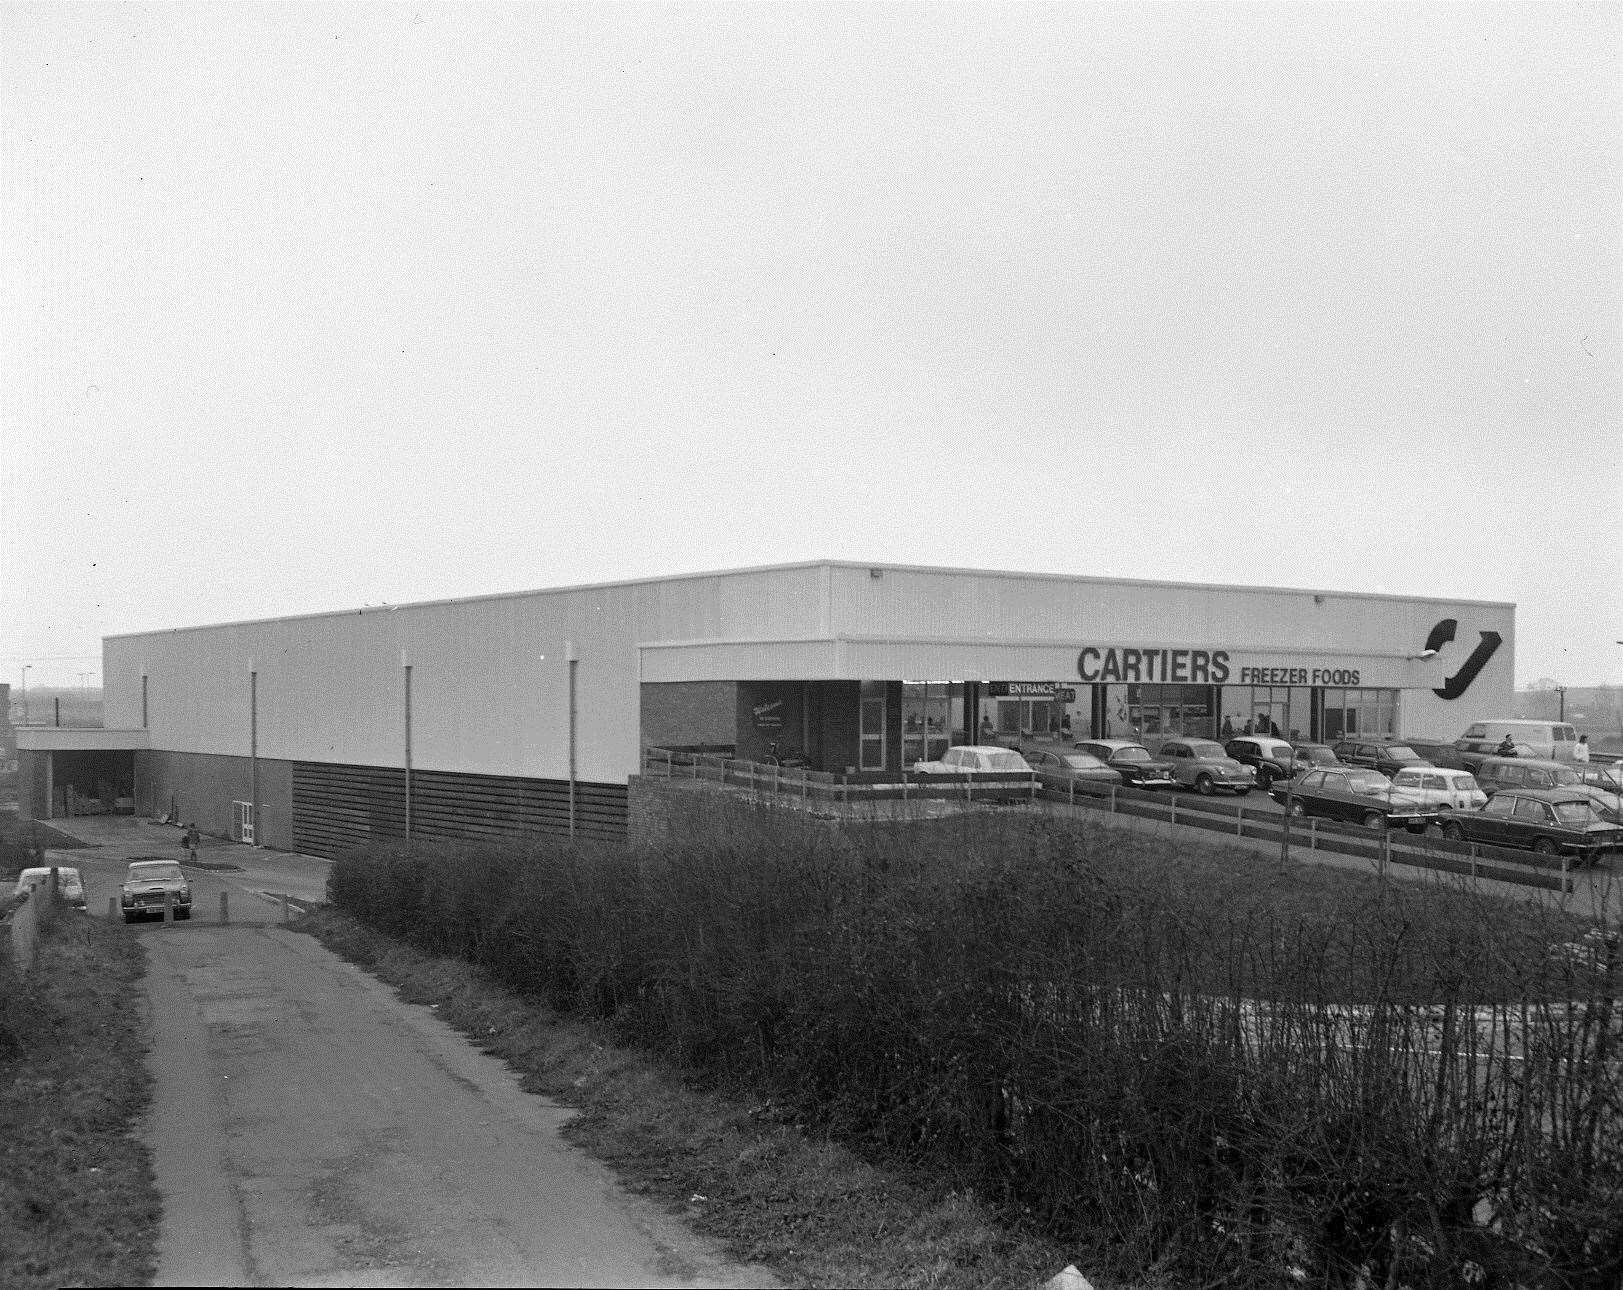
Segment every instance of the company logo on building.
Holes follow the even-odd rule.
[[[1479,633],[1480,641],[1456,673],[1446,678],[1442,687],[1434,689],[1434,693],[1444,700],[1454,700],[1464,694],[1502,643],[1502,638],[1497,632],[1485,630]],[[1438,622],[1431,631],[1425,643],[1425,650],[1436,652],[1455,639],[1458,624],[1456,619],[1448,618]]]

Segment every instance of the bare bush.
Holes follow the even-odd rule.
[[[816,1123],[886,1160],[930,1168],[1064,1239],[1100,1244],[1126,1275],[1154,1267],[1207,1284],[1440,1285],[1615,1286],[1623,1272],[1623,1143],[1615,939],[1586,959],[1551,953],[1585,929],[1558,909],[1314,868],[1282,873],[1247,853],[1172,848],[1156,839],[1013,813],[841,826],[715,798],[675,827],[658,852],[545,842],[524,853],[501,847],[377,848],[339,858],[331,896],[345,911],[439,953],[459,955],[560,1008],[609,1021],[621,1037],[679,1059],[699,1078],[763,1087]]]

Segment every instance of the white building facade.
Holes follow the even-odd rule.
[[[820,770],[881,777],[955,742],[991,736],[1006,742],[1092,736],[1226,735],[1263,722],[1289,737],[1328,741],[1352,732],[1455,739],[1471,722],[1509,714],[1513,690],[1514,606],[1504,603],[830,562],[817,562],[124,635],[104,640],[105,724],[132,760],[135,810],[195,820],[204,830],[320,854],[380,836],[509,836],[573,829],[589,838],[624,836],[627,782],[640,771],[645,746],[728,749],[743,757],[799,754]],[[56,814],[36,747],[24,794],[36,815]]]

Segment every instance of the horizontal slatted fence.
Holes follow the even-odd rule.
[[[411,780],[411,818],[413,838],[515,840],[538,835],[567,836],[569,824],[569,786],[568,781],[413,770]],[[293,766],[293,831],[296,850],[326,856],[371,841],[399,841],[405,838],[406,777],[402,768],[298,762]],[[575,789],[576,837],[590,840],[625,841],[627,828],[627,786],[577,781]]]

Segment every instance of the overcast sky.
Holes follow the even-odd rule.
[[[1623,680],[1623,418],[1620,5],[408,6],[9,4],[0,9],[2,456],[0,680],[71,684],[98,665],[103,634],[641,576],[827,558],[1516,601],[1518,679]]]

